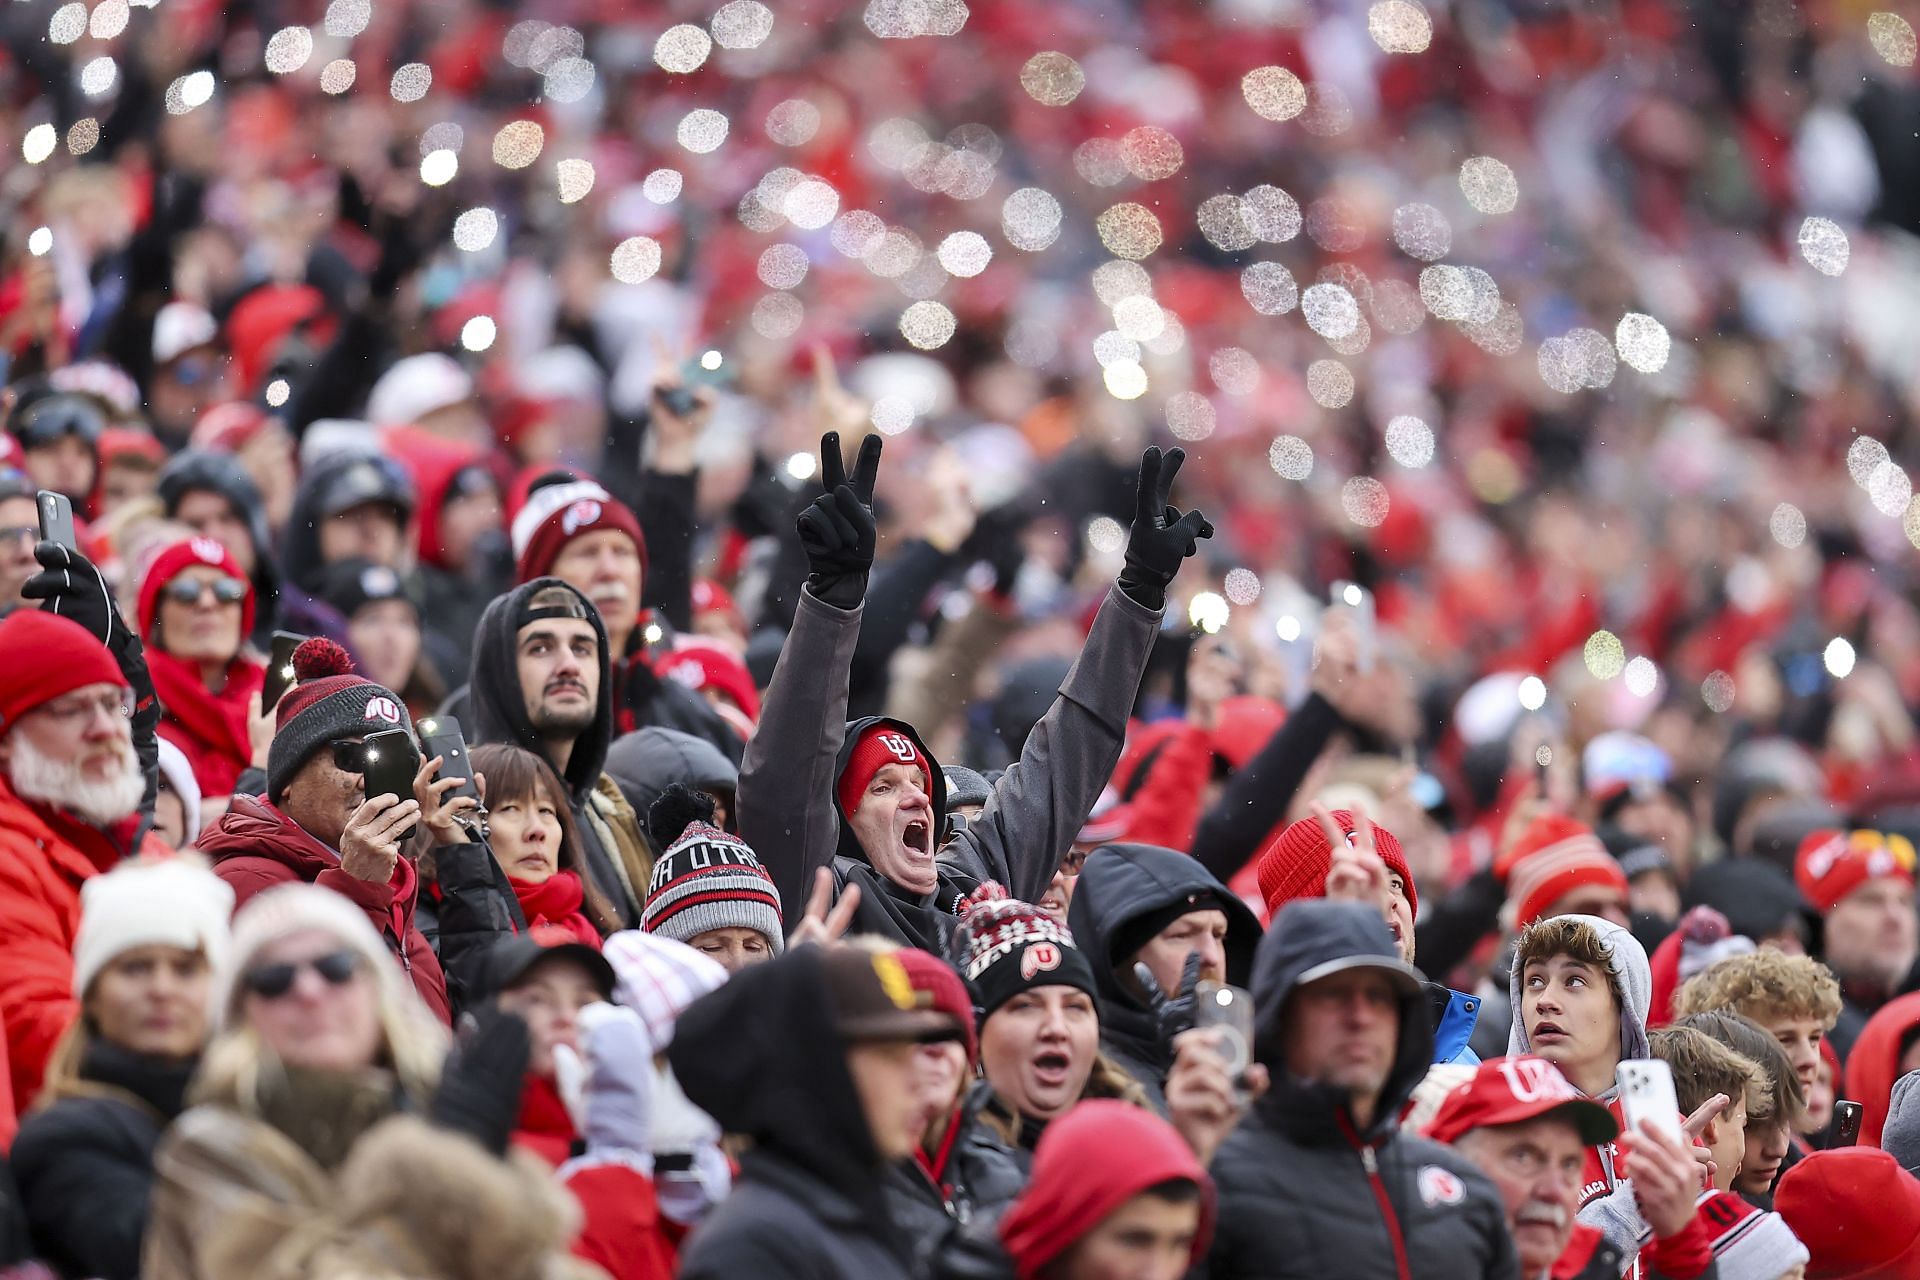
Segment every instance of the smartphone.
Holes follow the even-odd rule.
[[[1246,1069],[1250,1065],[1254,1030],[1254,1003],[1249,991],[1231,985],[1204,981],[1195,986],[1195,1028],[1219,1027],[1225,1029],[1226,1065],[1238,1093]]]
[[[655,388],[654,395],[675,418],[685,419],[691,416],[699,405],[693,391],[682,385],[670,385]]]
[[[1374,598],[1371,592],[1352,581],[1334,581],[1330,590],[1331,602],[1334,607],[1347,607],[1353,611],[1356,625],[1356,664],[1360,672],[1369,673],[1374,669],[1377,653],[1376,615]]]
[[[481,800],[473,774],[467,747],[459,721],[453,716],[440,716],[419,721],[423,761],[437,756],[443,759],[438,775],[440,779],[459,778],[462,783],[444,794],[442,804],[457,797],[469,797],[477,802]]]
[[[37,496],[40,531],[42,540],[56,543],[75,553],[79,552],[72,502],[66,495],[48,490],[39,490]]]
[[[364,794],[369,799],[382,795],[393,795],[402,801],[413,797],[413,779],[419,768],[419,757],[411,735],[405,729],[392,729],[368,735],[364,740],[366,759],[364,778]],[[414,828],[410,828],[399,837],[403,841],[414,835]]]
[[[1835,1103],[1832,1138],[1829,1147],[1838,1147],[1858,1145],[1864,1107],[1859,1101],[1841,1100]]]
[[[296,681],[292,662],[294,650],[309,637],[300,634],[277,630],[273,635],[261,703],[263,711],[271,711]]]
[[[1678,1142],[1683,1142],[1681,1116],[1670,1067],[1665,1061],[1657,1059],[1628,1059],[1620,1062],[1616,1069],[1622,1117],[1628,1129],[1634,1132],[1656,1127]]]

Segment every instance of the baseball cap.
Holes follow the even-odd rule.
[[[1435,1141],[1451,1144],[1470,1130],[1519,1123],[1556,1113],[1574,1124],[1584,1145],[1597,1145],[1614,1139],[1620,1128],[1607,1107],[1582,1096],[1552,1062],[1529,1054],[1483,1060],[1471,1078],[1447,1095],[1427,1127],[1425,1135]]]
[[[966,1030],[960,1019],[936,1006],[933,992],[915,987],[908,969],[896,955],[847,946],[829,948],[823,958],[823,967],[835,1016],[835,1030],[846,1042],[902,1041],[929,1042],[966,1040]]]
[[[496,941],[480,958],[477,998],[490,998],[522,981],[534,967],[547,959],[559,957],[574,960],[588,971],[603,999],[612,1000],[618,982],[613,967],[600,951],[577,941],[560,941],[549,944],[536,931],[507,936]]]

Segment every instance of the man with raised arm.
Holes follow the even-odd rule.
[[[1039,901],[1117,762],[1127,724],[1174,574],[1213,528],[1198,512],[1182,513],[1166,504],[1184,452],[1148,448],[1143,456],[1125,567],[1098,612],[1078,660],[980,813],[949,838],[944,775],[913,726],[883,716],[845,722],[852,659],[877,535],[871,505],[882,443],[876,435],[864,440],[850,481],[845,471],[837,433],[827,433],[820,446],[824,491],[798,519],[810,571],[744,761],[739,787],[740,834],[762,855],[789,912],[797,914],[815,877],[830,872],[835,894],[860,894],[853,927],[942,954],[958,901],[987,879],[1000,881],[1017,900]]]

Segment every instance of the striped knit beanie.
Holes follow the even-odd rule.
[[[766,937],[772,954],[780,955],[785,943],[779,896],[770,876],[746,842],[705,822],[688,823],[678,838],[654,863],[640,922],[642,930],[686,943],[709,930],[733,927],[753,929]]]
[[[1592,885],[1615,886],[1624,899],[1628,892],[1627,876],[1596,834],[1583,823],[1558,815],[1548,814],[1537,818],[1522,831],[1509,855],[1512,867],[1508,875],[1509,900],[1516,906],[1515,926],[1522,928],[1541,918],[1556,901],[1576,889]]]
[[[1012,899],[1000,884],[988,881],[961,903],[960,923],[952,942],[953,962],[970,985],[981,1022],[1014,996],[1034,987],[1060,985],[1076,987],[1097,1001],[1099,996],[1091,964],[1081,952],[1067,926],[1031,904]]]

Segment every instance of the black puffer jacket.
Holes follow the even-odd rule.
[[[1102,1052],[1140,1084],[1157,1110],[1165,1114],[1164,1085],[1172,1060],[1151,1013],[1130,982],[1122,980],[1139,948],[1151,939],[1150,919],[1186,903],[1195,910],[1220,909],[1227,915],[1227,982],[1247,985],[1262,931],[1257,917],[1193,857],[1152,845],[1123,843],[1103,846],[1086,859],[1069,908],[1069,925],[1078,945],[1093,965],[1098,994]]]
[[[951,1232],[977,1221],[994,1222],[1025,1187],[1026,1175],[1022,1162],[977,1121],[977,1111],[986,1095],[977,1090],[961,1107],[944,1168],[937,1183],[918,1160],[898,1162],[889,1169],[885,1186],[886,1199],[894,1224],[911,1243],[916,1255],[916,1270],[924,1273],[937,1246]]]
[[[83,1056],[79,1091],[26,1118],[12,1148],[13,1167],[37,1252],[65,1276],[137,1280],[153,1179],[153,1155],[164,1128],[183,1108],[184,1095],[195,1064],[156,1060],[96,1039]]]
[[[1223,1145],[1211,1168],[1219,1193],[1218,1227],[1205,1272],[1210,1280],[1486,1280],[1518,1280],[1519,1266],[1499,1191],[1466,1159],[1447,1147],[1399,1131],[1398,1113],[1431,1064],[1432,1032],[1425,989],[1409,982],[1401,996],[1397,1053],[1368,1128],[1357,1128],[1343,1090],[1289,1076],[1284,1067],[1284,1010],[1291,995],[1308,971],[1343,959],[1366,956],[1383,968],[1405,967],[1378,913],[1358,904],[1311,900],[1288,905],[1260,947],[1255,978],[1256,1056],[1272,1070],[1273,1087]]]

